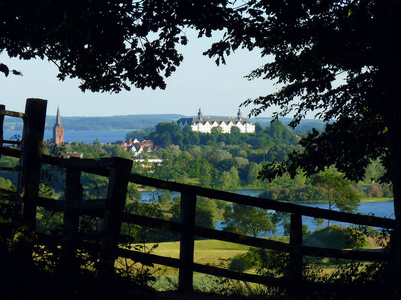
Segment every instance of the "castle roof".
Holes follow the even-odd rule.
[[[197,118],[192,117],[184,118],[180,118],[177,122],[177,124],[186,124],[190,125],[203,124],[210,123],[211,124],[215,122],[221,125],[225,123],[227,124],[231,123],[236,124],[240,123],[241,124],[252,123],[246,118],[242,118],[242,114],[241,114],[240,110],[238,110],[237,117],[223,117],[217,118],[203,117],[203,115],[201,111],[201,109],[199,109],[198,116]]]
[[[251,123],[248,119],[244,118],[240,119],[234,117],[220,118],[214,118],[204,117],[200,119],[198,118],[181,118],[176,122],[179,124],[183,124],[187,123],[188,125],[201,123],[199,124],[204,124],[208,122],[211,123],[215,122],[219,124],[232,122],[233,124],[240,122],[241,124],[250,123]]]

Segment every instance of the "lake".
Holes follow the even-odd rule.
[[[394,201],[379,201],[377,202],[361,202],[357,212],[361,213],[365,215],[375,215],[373,216],[395,219],[394,210]],[[143,202],[152,202],[156,201],[159,195],[165,193],[170,193],[173,198],[179,194],[178,192],[160,191],[145,191],[141,193]],[[246,189],[242,190],[231,191],[243,195],[257,196],[264,190],[253,190]],[[303,217],[303,224],[307,226],[309,231],[313,231],[319,228],[313,223],[313,218],[309,217]],[[324,209],[328,209],[328,203],[303,203],[299,205],[301,205],[320,208]],[[284,229],[282,226],[278,226],[275,236],[282,236],[284,233]],[[222,221],[219,221],[214,224],[217,230],[222,230]],[[345,226],[349,225],[349,224],[332,221],[332,225],[339,225]],[[327,219],[323,225],[323,226],[327,226]],[[273,236],[271,234],[267,236]]]
[[[377,202],[361,202],[357,212],[359,212],[365,215],[375,215],[373,216],[395,219],[394,210],[394,201],[379,201]],[[302,219],[303,225],[308,226],[308,230],[312,232],[319,228],[315,225],[312,217],[307,217],[303,216]],[[306,204],[300,204],[307,206],[320,208],[324,209],[328,209],[328,203],[308,203]],[[284,230],[283,226],[278,226],[276,234],[269,234],[266,236],[284,236]],[[332,221],[331,225],[347,226],[351,224],[345,223],[341,223],[336,221]],[[215,223],[216,229],[221,230],[222,228],[222,221],[220,221]],[[323,226],[327,226],[328,221],[324,220]]]
[[[119,140],[125,140],[125,136],[129,131],[125,130],[113,131],[69,131],[64,131],[65,143],[72,142],[76,142],[93,143],[97,138],[100,143],[111,143],[115,142]],[[4,139],[10,140],[14,135],[22,136],[22,131],[16,131],[4,131]],[[53,132],[48,130],[44,132],[44,141],[51,140],[53,137]]]

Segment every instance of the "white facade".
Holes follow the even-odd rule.
[[[177,122],[183,129],[186,125],[190,125],[193,132],[207,133],[211,133],[212,128],[217,127],[221,127],[223,133],[230,133],[233,126],[239,127],[241,133],[255,133],[255,125],[251,123],[248,119],[242,117],[240,110],[239,109],[236,118],[210,118],[202,116],[201,109],[198,113],[198,118],[180,118]]]

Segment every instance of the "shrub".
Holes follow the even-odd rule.
[[[373,184],[367,188],[366,193],[368,197],[383,197],[384,194],[381,186],[377,184]]]
[[[228,267],[228,269],[234,271],[243,272],[250,269],[254,266],[254,259],[247,253],[245,254],[239,254],[232,258],[230,260]]]

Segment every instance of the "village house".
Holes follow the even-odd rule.
[[[126,141],[119,140],[113,143],[115,145],[119,145],[124,148],[125,151],[129,151],[130,149],[131,148],[132,148],[134,141],[133,139],[128,139],[130,140]]]
[[[122,141],[120,140],[115,142],[114,145],[118,145],[122,146],[125,150],[133,154],[133,156],[137,156],[145,150],[145,149],[150,152],[154,149],[154,144],[152,140],[148,140],[138,141],[140,140],[130,138],[130,139],[126,141]]]
[[[84,158],[83,153],[74,151],[75,152],[69,152],[61,153],[60,156],[62,158],[81,158],[82,160],[83,156]]]

